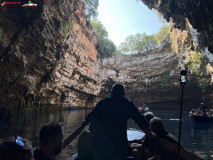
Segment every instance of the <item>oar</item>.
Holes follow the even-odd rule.
[[[87,124],[86,122],[83,122],[81,126],[74,131],[65,141],[64,139],[63,145],[63,149],[65,149],[76,137],[80,134]]]
[[[166,149],[172,152],[177,151],[178,147],[178,145],[176,144],[174,144],[166,140],[162,139],[158,137],[157,139],[157,143]],[[186,160],[204,160],[204,159],[190,152],[185,150],[186,149],[180,148],[179,156],[185,159]]]
[[[183,118],[181,119],[183,120],[187,120],[185,119],[189,118],[189,115]]]

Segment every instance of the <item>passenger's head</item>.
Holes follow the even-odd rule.
[[[144,112],[144,116],[147,121],[150,122],[151,119],[154,118],[154,114],[151,112],[146,112],[145,114]]]
[[[3,160],[33,160],[33,150],[31,142],[28,140],[19,136],[18,136],[5,140],[0,143],[0,159]]]
[[[165,129],[163,124],[162,119],[159,118],[159,117],[155,117],[150,120],[150,125],[151,131],[155,133],[155,134],[159,136],[160,135],[165,135],[167,133]]]
[[[50,153],[54,156],[59,155],[57,154],[61,153],[62,147],[63,131],[62,128],[60,124],[55,122],[51,122],[46,124],[41,128],[40,133],[40,135],[39,135],[41,147],[44,147],[49,149],[47,150],[51,150],[52,153]]]
[[[123,85],[121,84],[114,84],[112,87],[111,91],[111,95],[114,97],[123,97],[125,94],[125,89]]]

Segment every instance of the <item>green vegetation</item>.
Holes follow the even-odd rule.
[[[141,53],[151,50],[157,47],[157,42],[155,38],[155,35],[146,35],[145,33],[141,34],[139,33],[135,35],[131,35],[129,36],[124,40],[126,41],[120,44],[119,49],[121,52],[122,53],[134,54]]]
[[[125,40],[125,42],[122,42],[120,46],[119,47],[120,52],[126,54],[135,54],[147,52],[157,48],[162,48],[171,44],[170,35],[170,30],[171,26],[164,24],[159,33],[150,35],[146,35],[146,33],[141,34],[139,33],[135,34],[137,35],[132,35],[128,36]]]
[[[206,72],[206,67],[207,63],[208,63],[206,59],[202,57],[200,52],[193,52],[190,58],[190,60],[188,66],[187,66],[190,72],[197,77],[198,86],[202,89],[203,93],[208,85],[208,80],[206,76],[205,78]]]
[[[199,52],[193,52],[190,58],[190,59],[188,67],[191,73],[194,74],[199,75],[201,71],[200,67],[201,67],[202,56],[201,55]]]
[[[88,21],[90,21],[90,20],[92,17],[95,18],[97,17],[98,13],[97,9],[99,4],[99,0],[83,0],[85,6],[85,10],[86,16]]]
[[[170,46],[171,44],[170,35],[171,25],[168,25],[166,21],[163,17],[157,10],[153,9],[153,11],[157,13],[159,22],[163,23],[163,27],[162,25],[160,32],[156,34],[148,35],[146,33],[140,34],[142,33],[137,33],[136,35],[132,35],[128,36],[125,40],[125,42],[121,43],[121,45],[119,47],[119,52],[125,54],[135,54],[147,52],[157,48],[161,48]]]
[[[156,36],[157,44],[158,42],[159,47],[167,46],[171,44],[170,35],[171,25],[163,25],[160,31]]]
[[[68,36],[69,31],[73,29],[73,25],[71,21],[63,21],[62,24],[63,28],[64,38],[66,39]]]
[[[164,87],[168,87],[169,82],[170,78],[170,77],[169,73],[163,73],[162,75],[162,79],[163,85]]]
[[[165,4],[165,7],[166,11],[169,11],[172,1],[173,0],[168,0],[167,4]]]
[[[91,20],[90,23],[91,26],[94,31],[95,31],[97,39],[97,47],[98,55],[96,55],[100,58],[106,58],[114,56],[116,53],[116,47],[114,43],[109,39],[108,38],[108,33],[103,25],[100,21],[95,20]]]

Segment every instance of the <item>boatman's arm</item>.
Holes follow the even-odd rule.
[[[152,138],[157,138],[157,135],[155,133],[151,132],[150,127],[146,127],[148,128],[143,129],[143,131],[146,135],[147,137]]]
[[[131,110],[130,108],[131,112],[131,117],[139,127],[143,130],[146,135],[147,136],[151,138],[155,138],[157,137],[155,133],[154,135],[153,131],[152,133],[149,126],[149,124],[146,120],[144,116],[142,116],[140,112],[138,110],[133,102],[134,101],[129,102],[131,103]]]

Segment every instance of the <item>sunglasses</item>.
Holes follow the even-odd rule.
[[[24,144],[23,140],[20,136],[16,136],[16,143],[21,146],[24,146]]]

